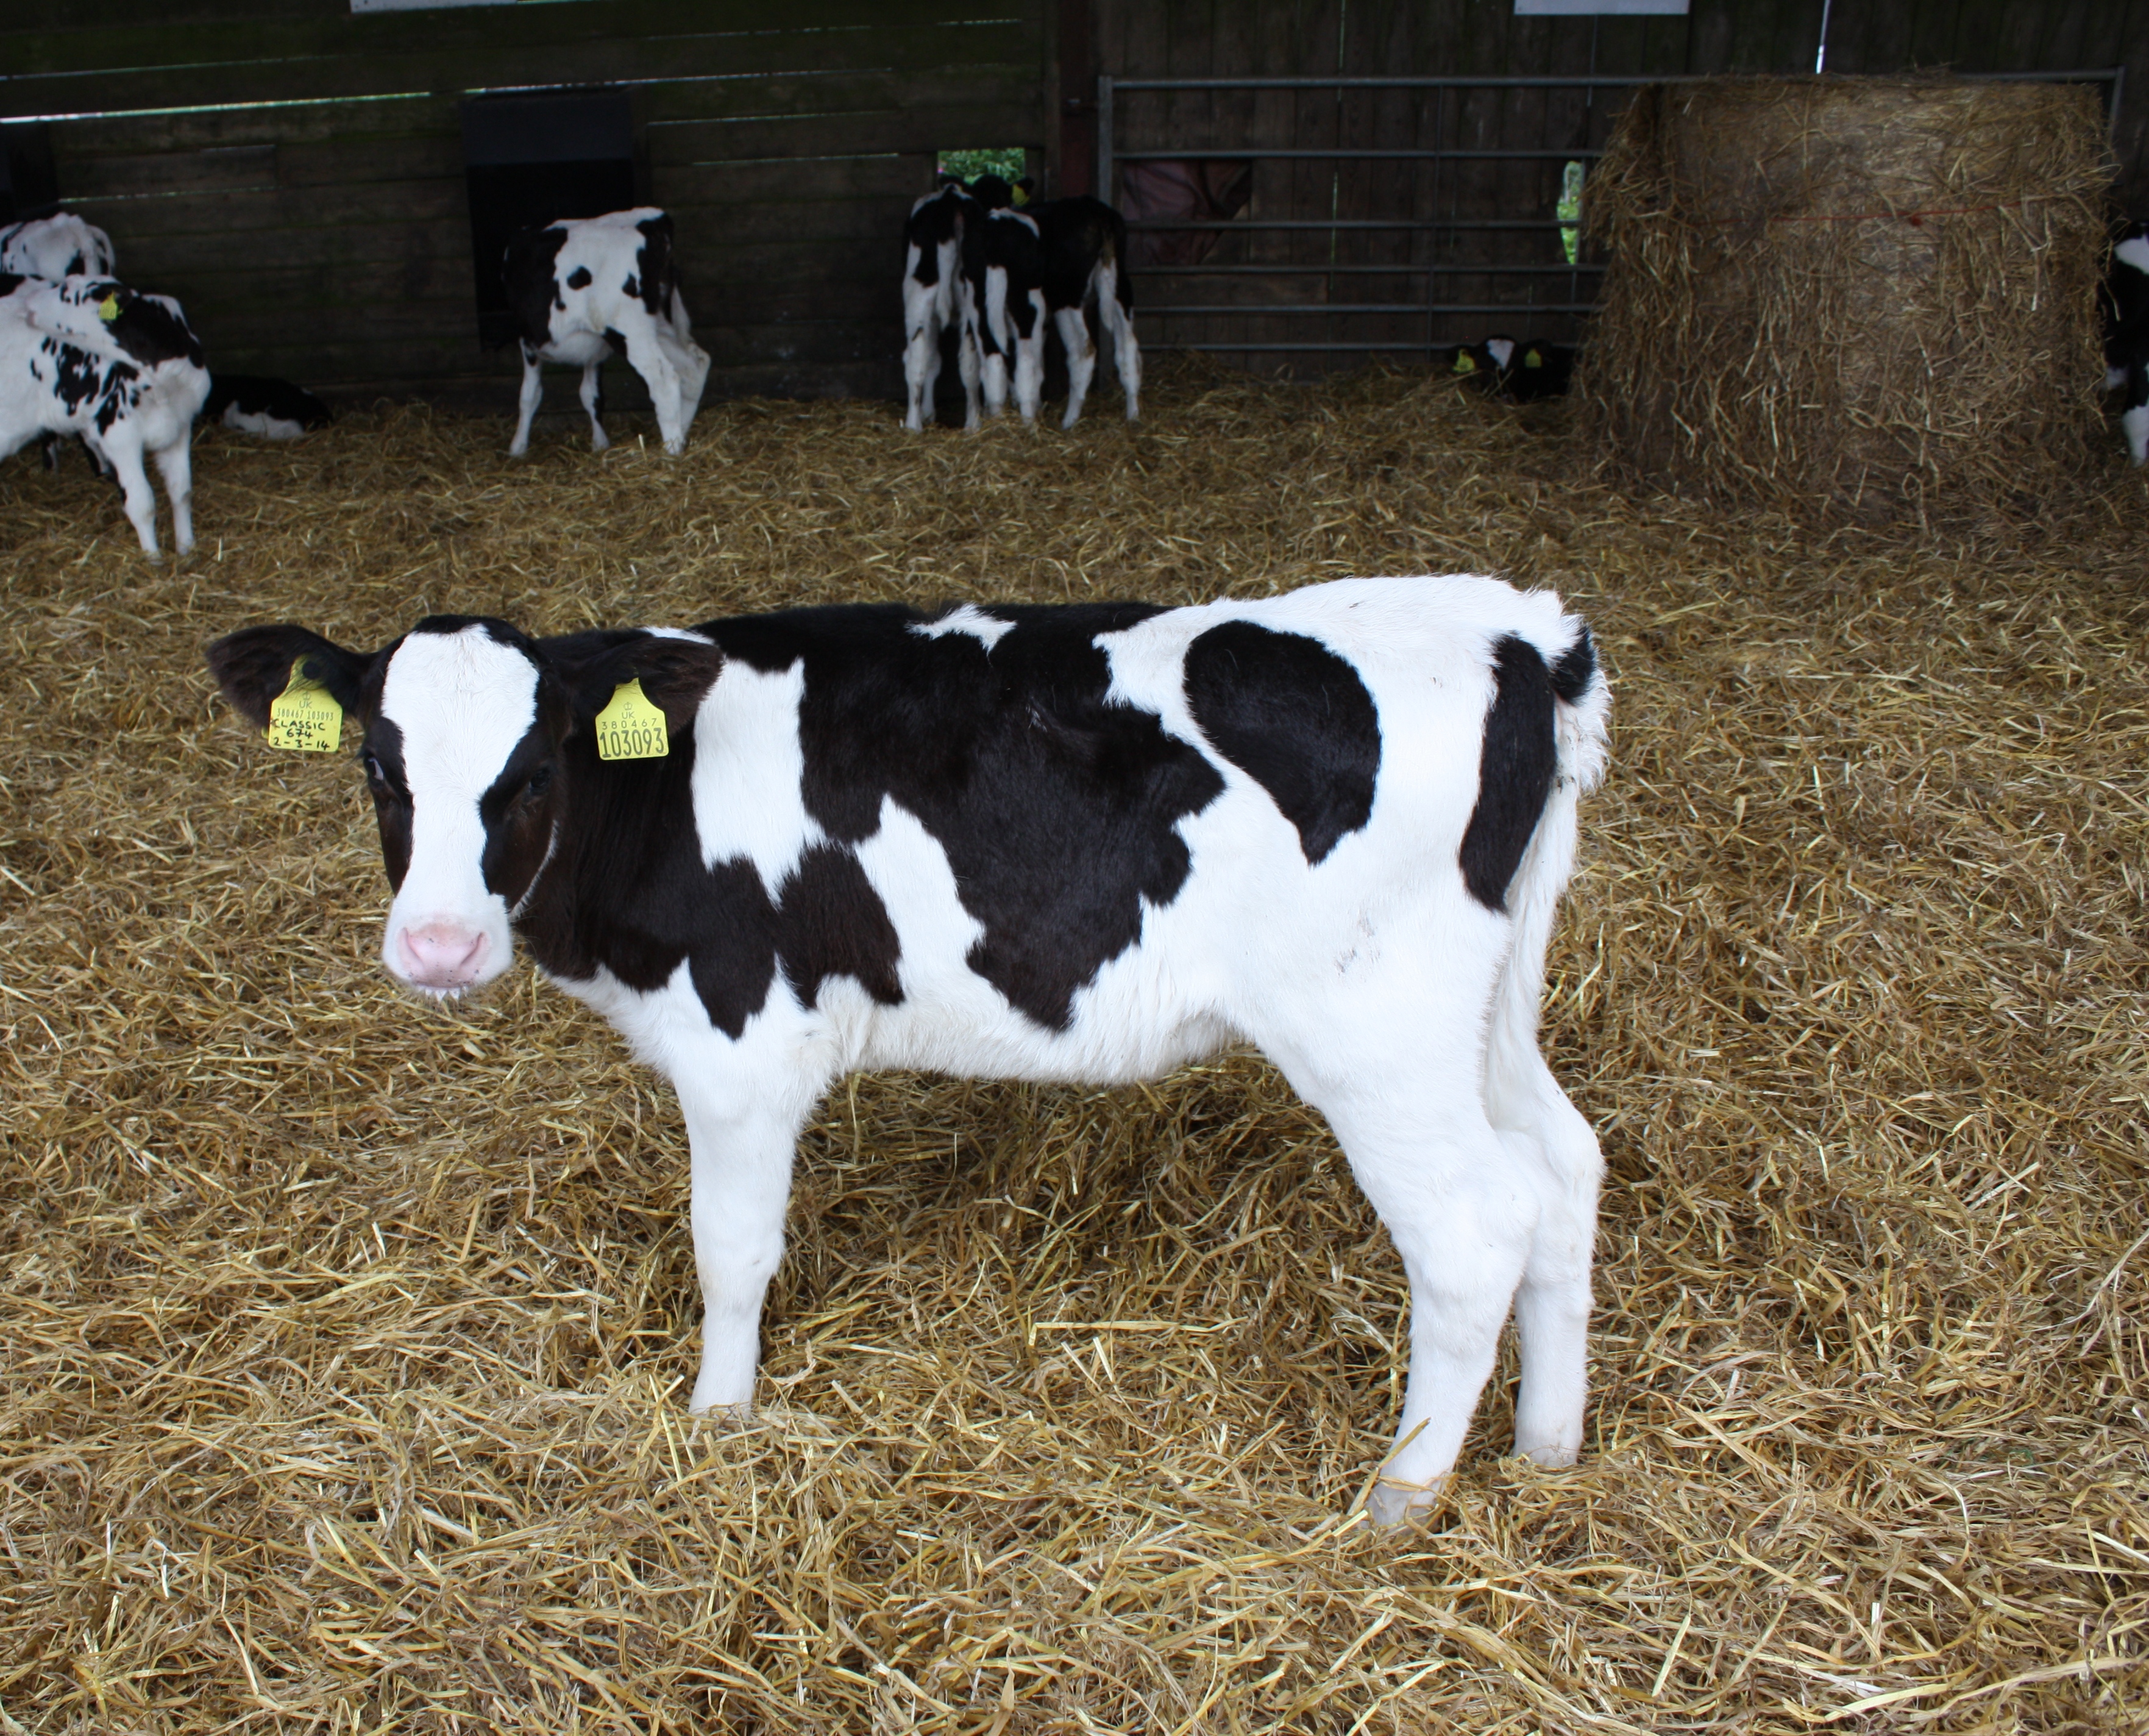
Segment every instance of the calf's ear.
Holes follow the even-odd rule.
[[[295,665],[304,665],[301,672],[318,682],[348,711],[358,709],[364,679],[375,660],[375,654],[353,652],[304,628],[288,623],[246,628],[220,639],[207,648],[207,663],[229,703],[259,729],[268,727],[272,702],[286,690]]]
[[[576,634],[537,642],[546,666],[568,693],[579,726],[588,727],[623,683],[638,679],[645,697],[665,712],[672,733],[689,730],[701,702],[722,668],[724,656],[717,647],[702,640],[631,630]]]

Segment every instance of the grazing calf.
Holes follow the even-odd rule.
[[[202,350],[175,300],[139,294],[110,279],[72,275],[59,282],[0,279],[0,457],[44,435],[79,435],[95,456],[116,473],[123,492],[126,513],[149,558],[159,559],[154,504],[143,464],[144,453],[154,457],[173,507],[174,546],[182,556],[192,550],[190,443],[192,425],[210,390]]]
[[[2131,224],[2114,247],[2103,295],[2106,330],[2106,390],[2126,390],[2121,422],[2132,460],[2137,466],[2149,461],[2149,223]]]
[[[310,429],[325,425],[334,419],[327,405],[315,395],[280,377],[218,374],[214,374],[210,392],[200,414],[234,430],[276,440],[296,439]]]
[[[1535,1037],[1548,935],[1575,853],[1578,798],[1600,772],[1608,701],[1588,632],[1553,596],[1459,576],[1341,581],[1268,599],[1165,610],[1140,605],[957,606],[928,616],[893,604],[802,610],[672,628],[531,638],[499,620],[432,616],[377,653],[349,651],[296,626],[250,627],[217,642],[209,661],[227,697],[258,727],[297,672],[355,714],[392,887],[382,958],[396,979],[434,996],[476,989],[507,970],[517,935],[548,976],[605,1015],[675,1086],[691,1135],[692,1235],[706,1311],[695,1411],[743,1411],[752,1401],[762,1295],[780,1260],[796,1139],[833,1080],[865,1066],[1107,1084],[1150,1077],[1237,1041],[1256,1043],[1326,1118],[1401,1255],[1413,1296],[1409,1376],[1397,1446],[1370,1505],[1384,1522],[1424,1508],[1455,1460],[1512,1303],[1522,1341],[1516,1447],[1546,1464],[1571,1463],[1581,1443],[1598,1146],[1543,1060]],[[603,758],[607,732],[633,707],[627,732],[650,757]]]
[[[61,211],[47,217],[21,221],[0,229],[0,272],[56,281],[73,274],[109,279],[116,270],[115,255],[109,237],[104,231],[70,212]]]
[[[590,418],[593,448],[601,452],[610,445],[601,425],[601,366],[617,350],[647,382],[667,453],[681,453],[706,381],[710,357],[691,340],[689,320],[677,287],[672,219],[660,209],[638,208],[591,219],[566,220],[516,235],[506,249],[502,278],[520,329],[524,372],[518,423],[510,455],[526,454],[531,425],[542,397],[541,363],[553,361],[582,367],[581,400]]]

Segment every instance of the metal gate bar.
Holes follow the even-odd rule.
[[[1440,165],[1448,162],[1595,161],[1603,152],[1587,148],[1444,149],[1185,146],[1120,150],[1115,138],[1115,97],[1121,92],[1425,90],[1442,98],[1435,131],[1445,122],[1447,93],[1481,90],[1617,90],[1704,81],[1705,74],[1531,76],[1226,78],[1115,79],[1108,73],[1098,77],[1096,184],[1100,198],[1112,199],[1119,163],[1205,156],[1245,161],[1432,163],[1437,204]],[[1156,349],[1257,353],[1349,353],[1432,350],[1432,320],[1442,314],[1586,314],[1594,310],[1593,301],[1529,304],[1441,302],[1431,299],[1435,279],[1444,275],[1502,278],[1568,275],[1578,291],[1582,274],[1602,274],[1602,264],[1503,265],[1481,262],[1450,264],[1145,266],[1144,275],[1231,277],[1382,275],[1427,279],[1427,300],[1411,303],[1199,304],[1150,309],[1152,315],[1231,317],[1423,314],[1427,320],[1424,343],[1306,339],[1297,342],[1150,344]],[[1444,234],[1568,230],[1574,225],[1546,219],[1226,219],[1146,220],[1128,225],[1137,232],[1363,232]],[[2126,69],[2122,67],[1961,74],[1984,82],[2096,83],[2106,86],[2108,124],[2116,128]]]

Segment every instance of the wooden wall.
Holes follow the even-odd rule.
[[[1140,289],[1149,340],[1275,343],[1313,337],[1416,346],[1474,338],[1501,327],[1558,339],[1575,335],[1574,320],[1527,312],[1527,306],[1589,299],[1590,280],[1566,274],[1555,230],[1521,236],[1461,228],[1466,220],[1550,219],[1559,194],[1559,159],[1462,164],[1261,163],[1251,217],[1448,219],[1459,226],[1431,232],[1233,234],[1208,263],[1225,266],[1336,264],[1336,275],[1152,276]],[[1822,0],[1696,0],[1688,18],[1515,18],[1511,0],[1081,0],[1090,65],[1115,78],[1648,75],[1813,70]],[[1125,93],[1116,106],[1120,147],[1184,155],[1250,144],[1466,149],[1596,147],[1623,98],[1617,93],[1479,90],[1443,96],[1417,91]],[[2114,138],[2124,204],[2149,211],[2149,0],[1903,0],[1886,5],[1837,0],[1829,29],[1829,70],[1851,74],[1949,65],[1963,71],[2068,70],[2128,65]],[[1497,302],[1518,309],[1511,315],[1161,316],[1165,307],[1259,300],[1272,303]],[[1539,275],[1444,275],[1429,296],[1421,268],[1491,263],[1532,266]],[[1063,159],[1089,145],[1089,117],[1062,103]],[[1076,44],[1062,40],[1062,68],[1076,59]]]
[[[110,230],[127,279],[179,297],[220,368],[284,375],[345,399],[380,393],[496,401],[514,365],[478,345],[458,102],[479,89],[618,82],[633,86],[647,196],[675,213],[696,337],[712,355],[710,395],[899,394],[901,219],[944,148],[1044,144],[1048,33],[1042,0],[797,0],[778,9],[737,0],[602,0],[351,16],[347,0],[103,0],[77,8],[13,8],[0,33],[0,117],[68,117],[48,122],[60,199]]]
[[[1516,19],[1510,0],[805,0],[778,9],[736,0],[597,0],[351,16],[348,0],[102,0],[75,8],[12,7],[0,24],[0,119],[48,116],[58,194],[113,231],[128,278],[181,298],[222,367],[286,375],[345,399],[383,392],[496,402],[513,365],[478,345],[457,103],[475,90],[613,82],[632,88],[646,196],[677,213],[697,336],[714,356],[711,393],[899,395],[899,219],[943,148],[1021,145],[1041,151],[1058,190],[1087,189],[1094,75],[1545,74],[1810,68],[1822,0],[1698,0],[1689,18]],[[2116,139],[2126,198],[2149,210],[2149,0],[1837,0],[1830,69],[1880,72],[1950,63],[1970,70],[2129,65]],[[1563,94],[1482,93],[1441,103],[1411,93],[1338,101],[1327,93],[1155,98],[1122,114],[1157,142],[1497,144],[1524,138],[1585,147],[1600,138],[1610,103]],[[1521,163],[1433,185],[1403,166],[1265,168],[1256,201],[1263,214],[1548,214],[1558,164]],[[1261,282],[1269,299],[1424,299],[1423,279],[1397,274]],[[1339,264],[1412,266],[1432,243],[1361,237],[1334,255]],[[1232,241],[1219,261],[1302,263],[1326,238]],[[1352,328],[1416,345],[1433,335],[1422,314]],[[1467,263],[1492,244],[1457,229],[1437,239],[1443,261]],[[1218,291],[1198,279],[1143,284],[1145,304]],[[1442,299],[1490,298],[1512,279],[1447,279]],[[1535,237],[1535,264],[1557,264],[1556,237]],[[1575,284],[1548,275],[1539,300],[1567,298]]]

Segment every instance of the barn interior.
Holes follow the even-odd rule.
[[[1726,0],[1677,16],[1517,17],[1512,4],[798,5],[785,13],[609,0],[402,12],[356,0],[117,0],[74,22],[5,24],[8,198],[79,210],[112,231],[128,280],[179,296],[218,366],[294,378],[336,404],[338,421],[289,445],[197,431],[194,555],[153,567],[80,452],[0,462],[0,1014],[10,1112],[0,1120],[0,1732],[1187,1732],[2129,1730],[2149,1698],[2149,1228],[2144,1072],[2145,484],[2107,425],[2050,486],[1876,523],[1653,490],[1598,465],[1568,401],[1499,403],[1443,365],[1488,330],[1586,340],[1593,259],[1563,197],[1637,86],[1608,81],[1812,70],[1823,8]],[[276,753],[214,697],[201,648],[237,625],[289,619],[370,646],[435,609],[493,613],[546,632],[828,601],[1253,596],[1346,574],[1465,570],[1557,589],[1593,621],[1614,688],[1614,742],[1548,973],[1546,1049],[1606,1147],[1588,1437],[1572,1470],[1505,1458],[1515,1368],[1506,1353],[1455,1478],[1422,1527],[1376,1533],[1353,1510],[1391,1436],[1406,1336],[1401,1267],[1321,1120],[1246,1053],[1124,1091],[858,1076],[809,1128],[751,1427],[688,1418],[697,1297],[677,1105],[601,1022],[522,969],[474,1004],[417,1005],[379,971],[380,850],[346,757]],[[947,150],[990,147],[1069,194],[1159,163],[1135,259],[1149,385],[1130,426],[1105,374],[1080,425],[900,430],[900,217]],[[683,456],[666,458],[617,365],[613,449],[593,455],[561,375],[528,460],[506,458],[516,369],[481,341],[477,206],[548,159],[673,211],[711,387]],[[1828,71],[2046,73],[2093,88],[2111,128],[2115,210],[2140,210],[2147,8],[1964,3],[1833,10]],[[569,88],[627,106],[627,135],[492,124],[473,105]]]

